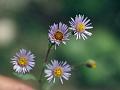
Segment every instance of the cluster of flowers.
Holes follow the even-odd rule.
[[[90,36],[93,34],[89,32],[86,30],[93,28],[91,25],[92,24],[88,22],[90,22],[90,19],[84,18],[84,14],[83,16],[79,15],[78,16],[76,15],[75,19],[71,18],[71,21],[68,23],[70,23],[70,27],[66,26],[68,25],[63,24],[60,22],[59,24],[55,24],[55,22],[50,28],[48,36],[49,35],[50,42],[55,44],[55,47],[60,45],[60,43],[62,43],[66,44],[66,42],[65,41],[70,39],[67,38],[71,35],[68,31],[69,29],[73,31],[71,32],[76,36],[76,40],[81,38],[81,36],[84,40],[88,38],[87,37],[86,35]]]
[[[87,37],[86,35],[90,36],[93,34],[87,31],[87,29],[90,29],[94,27],[91,26],[90,19],[84,17],[84,14],[83,16],[81,15],[75,15],[77,16],[73,19],[72,17],[70,22],[70,27],[69,27],[66,25],[60,22],[59,24],[55,24],[55,23],[51,26],[50,27],[48,35],[49,40],[51,44],[54,44],[56,50],[56,46],[59,46],[61,43],[66,44],[66,41],[69,40],[69,36],[72,34],[68,31],[71,30],[74,35],[76,35],[76,40],[81,38],[81,36],[84,40],[88,38]],[[51,63],[50,64],[46,64],[46,69],[44,70],[45,76],[49,82],[53,81],[53,83],[55,82],[56,78],[59,78],[62,84],[63,84],[63,80],[62,79],[68,80],[71,75],[71,73],[70,73],[72,68],[71,67],[66,61],[64,62],[60,61],[60,62],[57,60],[51,60]],[[26,73],[31,71],[29,70],[32,70],[35,65],[35,58],[34,54],[31,53],[31,51],[27,51],[24,49],[20,49],[20,51],[16,53],[16,55],[11,58],[12,61],[11,62],[13,65],[13,70],[14,68],[15,72],[24,74]]]

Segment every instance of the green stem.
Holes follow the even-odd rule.
[[[81,64],[76,65],[73,67],[71,67],[75,70],[72,71],[77,70],[74,68],[78,68],[85,65],[85,63],[81,63]]]
[[[49,54],[51,49],[53,45],[54,44],[51,44],[48,49],[46,54],[45,61],[44,59],[45,63],[47,63]]]
[[[40,78],[39,82],[41,83],[42,77],[44,70],[44,64],[46,64],[48,61],[48,57],[50,53],[51,49],[53,45],[52,43],[48,48],[45,58],[43,66],[42,65],[41,75],[40,73]]]

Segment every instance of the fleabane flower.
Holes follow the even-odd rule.
[[[62,43],[66,44],[66,40],[70,40],[68,38],[70,34],[69,32],[68,34],[68,26],[64,24],[63,24],[60,22],[59,24],[55,24],[55,22],[51,27],[50,25],[49,34],[48,32],[49,39],[52,44],[55,44],[55,49],[56,47],[57,46],[58,46]]]
[[[32,68],[35,66],[35,62],[34,58],[35,58],[34,54],[31,53],[31,51],[27,51],[24,49],[20,49],[20,51],[15,54],[17,55],[13,56],[14,57],[10,59],[13,60],[11,62],[13,65],[13,70],[15,70],[15,72],[24,74],[28,72],[31,72],[29,71],[33,69]]]
[[[58,62],[57,60],[53,60],[52,62],[51,60],[51,64],[47,64],[46,67],[48,68],[44,70],[45,74],[46,74],[45,77],[49,78],[47,79],[50,83],[52,80],[54,84],[55,82],[55,81],[57,78],[60,79],[60,80],[63,85],[63,77],[65,80],[69,80],[69,78],[71,75],[70,71],[71,73],[71,66],[69,64],[68,65],[66,61],[64,62]]]
[[[73,30],[74,34],[74,35],[78,36],[76,38],[76,40],[81,38],[81,36],[84,40],[88,38],[87,37],[86,35],[91,36],[92,34],[92,33],[87,31],[88,29],[92,29],[94,27],[92,27],[90,22],[89,24],[90,21],[91,20],[86,17],[83,16],[85,15],[78,15],[77,17],[77,14],[74,20],[72,17],[70,22],[69,22],[71,27],[69,28]]]

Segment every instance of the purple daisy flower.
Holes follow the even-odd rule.
[[[14,57],[10,59],[13,60],[11,62],[13,65],[13,70],[15,70],[15,72],[25,74],[27,72],[31,72],[29,71],[33,69],[32,68],[35,66],[35,62],[34,58],[35,58],[34,54],[31,53],[31,51],[28,51],[28,52],[24,49],[20,49],[20,51],[15,54],[17,55],[13,56]]]
[[[70,23],[70,25],[71,26],[70,29],[72,29],[74,33],[74,35],[76,35],[77,37],[76,37],[76,40],[79,39],[82,37],[84,40],[87,39],[87,36],[86,35],[91,36],[93,34],[87,31],[88,29],[94,28],[91,26],[91,23],[89,23],[90,22],[90,19],[88,19],[87,17],[86,18],[84,18],[84,15],[82,16],[82,15],[80,15],[78,16],[76,15],[75,19],[71,18],[72,21],[69,22]],[[85,35],[85,34],[87,34]]]
[[[64,62],[59,62],[57,60],[51,61],[51,64],[47,64],[46,67],[48,68],[44,70],[45,74],[46,74],[45,77],[49,78],[47,79],[50,83],[53,79],[53,83],[55,83],[56,77],[57,79],[58,77],[63,85],[63,78],[66,80],[68,80],[71,75],[70,73],[71,69],[71,66],[69,64],[68,65],[66,61]]]
[[[51,26],[50,27],[49,34],[48,32],[49,39],[51,43],[55,44],[55,49],[57,44],[57,46],[59,46],[61,42],[62,43],[66,44],[66,40],[70,40],[68,38],[70,34],[69,32],[68,34],[68,26],[64,24],[63,24],[60,22],[59,24],[55,24],[55,23]]]

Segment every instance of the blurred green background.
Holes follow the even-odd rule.
[[[55,22],[57,23],[61,21],[68,25],[71,17],[74,17],[79,14],[83,15],[83,14],[91,19],[92,24],[94,28],[89,31],[94,34],[86,40],[75,40],[76,37],[71,38],[71,40],[67,42],[67,45],[62,45],[58,47],[56,51],[53,49],[50,55],[49,59],[67,60],[71,65],[75,65],[79,63],[85,62],[87,60],[92,59],[97,62],[97,69],[91,69],[84,67],[76,68],[71,77],[69,81],[64,81],[64,86],[58,83],[53,86],[51,90],[108,90],[120,90],[120,49],[119,47],[120,43],[119,41],[120,37],[119,32],[120,34],[120,9],[119,0],[0,0],[0,74],[7,76],[16,77],[11,73],[13,72],[12,67],[10,63],[10,59],[19,49],[24,48],[33,52],[36,56],[36,60],[37,64],[32,72],[37,78],[40,76],[41,64],[42,60],[44,59],[47,48],[48,42],[48,32],[49,26]],[[36,88],[40,86],[36,81],[31,81]],[[48,86],[46,90],[50,90]]]

